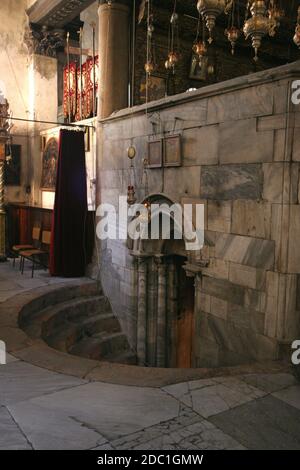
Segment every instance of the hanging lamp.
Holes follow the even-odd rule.
[[[295,36],[294,34],[293,40],[295,44],[299,49],[300,47],[300,7],[299,5],[298,12],[297,23],[295,31]]]
[[[238,10],[237,8],[237,20],[238,26],[235,26],[236,3],[236,0],[232,0],[231,12],[229,14],[228,28],[225,31],[225,35],[230,43],[231,45],[231,52],[233,56],[235,52],[235,50],[236,44],[240,36],[239,8]]]
[[[206,23],[207,28],[209,32],[209,37],[208,42],[211,44],[213,41],[212,33],[216,23],[216,18],[225,11],[226,6],[229,0],[198,0],[197,9],[204,19]]]

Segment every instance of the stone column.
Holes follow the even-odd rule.
[[[146,345],[147,331],[146,327],[147,315],[147,258],[138,258],[138,308],[137,331],[137,357],[139,365],[144,365],[146,361]]]
[[[157,258],[158,272],[158,296],[157,319],[157,367],[166,367],[166,290],[167,286],[166,271],[166,265],[163,258]]]
[[[110,4],[105,0],[100,0],[100,4],[98,9],[99,23],[99,103],[98,116],[105,119],[115,111],[126,108],[128,104],[129,63],[129,16],[130,10],[126,0],[117,0]]]
[[[175,262],[171,261],[168,266],[168,294],[167,323],[167,344],[168,348],[167,367],[176,367],[177,363],[177,323],[178,301],[178,292],[176,267]]]
[[[154,259],[150,257],[149,262],[149,270],[147,282],[147,295],[148,299],[147,318],[147,365],[154,367],[156,366],[156,356],[157,334],[157,300],[158,296],[157,294],[158,290],[157,285],[157,266]]]

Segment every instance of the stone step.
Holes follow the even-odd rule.
[[[67,351],[79,341],[86,337],[92,337],[92,335],[107,335],[115,333],[120,333],[120,325],[115,316],[111,313],[107,314],[99,314],[92,317],[88,317],[85,321],[79,324],[67,321],[58,325],[53,329],[42,329],[42,337],[50,346],[63,351]]]
[[[116,356],[106,357],[105,360],[112,363],[123,364],[133,365],[137,365],[137,360],[136,356],[133,352],[129,351]]]
[[[128,342],[126,336],[122,333],[116,333],[112,334],[101,334],[95,335],[89,338],[85,338],[80,341],[72,347],[70,348],[68,352],[75,355],[92,359],[101,360],[108,358],[117,357],[123,354],[128,353],[129,349]]]
[[[85,282],[77,285],[69,284],[41,295],[24,306],[20,314],[19,323],[20,327],[22,328],[31,323],[32,319],[43,310],[74,299],[83,298],[88,298],[101,295],[102,291],[97,282]]]
[[[109,304],[106,297],[102,296],[94,296],[89,298],[81,298],[62,303],[53,309],[50,308],[48,312],[45,312],[45,320],[42,327],[42,336],[47,335],[50,330],[50,332],[60,327],[62,327],[65,322],[77,323],[79,325],[85,322],[87,318],[108,313],[111,313]]]
[[[37,338],[46,335],[57,327],[62,325],[67,321],[77,319],[82,321],[88,317],[93,316],[91,315],[106,313],[110,308],[109,304],[105,296],[99,295],[100,296],[87,297],[83,297],[66,301],[54,306],[51,306],[37,312],[30,318],[30,322],[22,327],[30,337]]]

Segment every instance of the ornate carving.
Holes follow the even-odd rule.
[[[63,48],[65,43],[64,32],[63,30],[51,30],[44,26],[41,28],[31,24],[29,29],[26,31],[25,35],[24,40],[28,48],[30,54],[37,54],[44,55],[50,57],[56,57],[57,51]]]

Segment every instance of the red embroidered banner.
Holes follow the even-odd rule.
[[[77,67],[75,62],[70,63],[70,78],[69,75],[69,66],[64,67],[64,100],[63,102],[64,116],[67,120],[69,117],[72,122],[75,118],[77,102]]]
[[[97,115],[97,98],[99,78],[99,61],[97,56],[94,63],[93,58],[89,58],[82,66],[82,72],[80,75],[80,67],[77,67],[76,63],[72,62],[70,65],[70,82],[69,79],[69,69],[67,65],[64,69],[64,101],[63,105],[64,109],[64,116],[67,120],[71,114],[71,121],[78,121],[89,118],[93,116],[93,110]],[[93,98],[94,78],[95,76],[95,90],[94,94],[95,102],[93,108]],[[82,85],[82,91],[81,88],[81,83]]]

